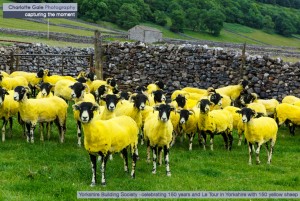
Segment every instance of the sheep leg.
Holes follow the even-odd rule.
[[[228,150],[231,151],[233,142],[233,137],[231,132],[229,132],[228,137],[229,141],[229,145]]]
[[[156,170],[157,158],[157,148],[155,145],[153,148],[152,146],[153,160],[153,165],[152,174],[156,174]]]
[[[166,172],[167,176],[171,176],[171,174],[169,164],[169,149],[165,144],[164,149],[164,157],[166,168]]]
[[[174,146],[176,139],[176,138],[178,135],[178,133],[174,130],[173,129],[172,136],[172,140],[170,145],[171,147]]]
[[[150,163],[150,152],[151,150],[150,143],[151,142],[147,141],[147,163]]]
[[[81,122],[79,121],[77,121],[77,134],[78,142],[78,146],[81,147]]]
[[[206,133],[203,132],[205,131],[199,131],[198,133],[198,137],[199,145],[204,147],[203,148],[205,151],[206,149]]]
[[[248,141],[248,145],[249,157],[249,165],[252,165],[252,147],[253,145],[249,142]]]
[[[102,186],[106,186],[105,172],[106,168],[107,161],[109,157],[109,154],[105,155],[106,156],[102,155],[101,166],[101,184]]]
[[[128,157],[127,148],[124,148],[121,152],[122,156],[124,160],[124,170],[127,174],[129,172],[128,167]]]
[[[142,131],[144,129],[140,129],[139,131],[139,135],[141,139],[141,145],[144,145],[144,135]]]
[[[238,142],[238,146],[242,146],[241,145],[243,137],[242,132],[239,132],[238,130],[239,141]]]
[[[255,150],[256,156],[256,163],[259,164],[260,164],[259,156],[261,144],[262,143],[258,143],[256,151]]]
[[[268,158],[268,164],[271,164],[272,156],[275,143],[275,141],[271,139],[270,142],[270,152]]]
[[[162,147],[158,147],[158,157],[159,155],[158,165],[161,166],[162,164]]]
[[[134,145],[131,152],[132,152],[132,166],[131,177],[134,178],[135,178],[135,172],[137,157],[137,153],[136,155],[137,151],[137,145]]]
[[[214,138],[214,134],[211,133],[210,136],[210,148],[212,152],[213,150],[213,146]],[[224,140],[225,140],[225,139],[224,138]]]
[[[36,124],[35,123],[31,123],[30,128],[29,137],[30,135],[30,142],[33,143],[34,143],[34,131]]]
[[[91,185],[89,186],[94,187],[96,184],[96,165],[97,167],[96,160],[97,156],[90,154],[89,153],[91,163],[92,173],[92,178]]]
[[[191,151],[192,150],[192,146],[193,140],[195,134],[193,133],[189,134],[188,133],[189,141],[189,150]]]
[[[44,129],[44,123],[40,123],[40,141],[44,141],[43,131]]]
[[[6,141],[5,140],[5,133],[6,129],[7,121],[4,117],[3,119],[3,123],[2,130],[2,142]]]
[[[26,133],[27,139],[28,144],[30,141],[30,129],[31,131],[30,127],[31,129],[30,123],[25,123],[25,127],[27,128],[25,128],[27,135]]]
[[[11,117],[9,117],[10,130],[10,134],[9,135],[11,139],[12,137],[12,132],[13,122],[13,118]]]
[[[268,142],[265,143],[266,152],[267,150],[268,163],[269,164],[270,151],[269,148]]]
[[[225,145],[225,149],[228,149],[228,138],[225,132],[222,132],[221,134],[224,140]]]
[[[47,139],[50,140],[51,126],[52,122],[48,122],[46,126],[47,128]]]

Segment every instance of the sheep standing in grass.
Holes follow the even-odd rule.
[[[244,80],[239,83],[240,84],[235,85],[231,85],[223,87],[216,89],[216,92],[221,94],[222,96],[223,94],[229,96],[233,103],[238,98],[243,90],[248,89],[249,82],[246,80]]]
[[[2,86],[4,88],[8,90],[12,90],[17,86],[21,85],[24,86],[28,86],[28,82],[23,76],[9,77],[4,77],[1,73],[0,76],[0,86]]]
[[[2,141],[5,142],[6,126],[9,121],[10,125],[10,137],[12,134],[12,129],[13,121],[12,117],[18,113],[19,107],[19,103],[14,101],[14,100],[13,96],[14,92],[13,90],[8,91],[5,89],[1,87],[0,88],[0,118],[3,119],[2,134]]]
[[[169,119],[170,115],[170,112],[174,110],[173,106],[166,104],[161,104],[153,107],[156,112],[147,118],[145,122],[144,129],[144,137],[147,144],[147,161],[150,161],[150,147],[152,148],[153,158],[153,165],[152,174],[156,174],[157,155],[158,157],[163,149],[164,151],[164,158],[166,166],[166,172],[167,176],[171,176],[169,164],[169,155],[170,143],[172,139],[173,126]]]
[[[203,136],[203,146],[205,150],[206,138],[206,133],[210,133],[210,146],[212,151],[213,149],[213,143],[214,135],[220,134],[222,135],[225,142],[225,148],[231,151],[233,138],[232,136],[233,122],[233,118],[229,111],[223,110],[214,110],[210,111],[210,106],[213,104],[207,99],[202,99],[199,106],[200,108],[199,118],[198,123],[199,134],[199,138],[200,140]],[[228,142],[228,138],[229,140],[229,145]]]
[[[288,123],[290,132],[293,135],[295,135],[295,125],[300,125],[300,107],[286,103],[281,103],[276,107],[275,118],[275,119],[279,126],[283,124],[284,123]]]
[[[274,119],[269,117],[267,117],[253,118],[255,117],[257,113],[253,110],[249,108],[244,108],[238,111],[242,116],[242,120],[245,125],[245,137],[248,143],[249,157],[249,164],[252,164],[252,153],[254,149],[254,144],[257,144],[257,148],[255,152],[256,154],[256,161],[258,165],[260,162],[259,156],[260,150],[261,145],[265,143],[267,150],[268,155],[268,159],[267,163],[270,164],[271,162],[273,150],[276,141],[278,129],[278,127]],[[269,140],[270,142],[270,149],[269,151],[268,144]]]
[[[48,98],[40,99],[27,99],[27,95],[29,88],[22,86],[17,86],[14,90],[14,100],[19,102],[19,111],[21,118],[26,124],[28,134],[27,137],[27,141],[34,142],[34,130],[37,123],[50,122],[55,121],[56,124],[59,130],[60,136],[60,142],[63,143],[64,141],[64,135],[66,128],[66,122],[67,110],[68,106],[64,100],[56,96]],[[41,136],[43,134],[41,128]]]
[[[101,176],[102,174],[101,183],[102,185],[106,185],[106,181],[105,174],[106,165],[109,155],[116,152],[121,152],[123,156],[124,162],[124,168],[125,172],[128,172],[128,164],[127,149],[129,146],[131,150],[132,160],[132,166],[131,177],[135,179],[135,169],[137,158],[137,149],[138,135],[139,129],[135,121],[131,118],[127,116],[122,116],[113,118],[109,120],[98,120],[94,119],[94,112],[97,111],[99,106],[89,102],[80,102],[82,103],[73,105],[73,109],[80,111],[80,118],[79,118],[83,125],[83,129],[85,137],[84,140],[84,145],[89,154],[92,165],[92,178],[91,187],[96,185],[96,161],[97,156],[101,156]]]

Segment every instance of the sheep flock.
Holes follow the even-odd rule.
[[[224,151],[234,151],[234,146],[244,146],[242,142],[243,136],[248,145],[249,155],[249,164],[252,164],[252,152],[256,153],[256,164],[260,163],[259,155],[261,146],[265,145],[268,152],[267,164],[270,164],[279,126],[284,125],[288,126],[291,135],[295,135],[295,127],[300,124],[300,98],[290,95],[283,99],[282,103],[276,99],[262,100],[254,93],[250,93],[250,84],[246,79],[228,86],[222,86],[215,88],[201,89],[189,86],[173,91],[171,95],[166,93],[164,84],[161,79],[146,86],[136,86],[136,91],[128,91],[119,89],[118,80],[111,78],[104,80],[98,80],[93,72],[80,72],[77,77],[55,75],[51,75],[48,69],[41,69],[35,73],[30,73],[19,71],[10,74],[0,71],[0,115],[3,121],[2,132],[2,143],[6,140],[6,125],[10,124],[8,133],[12,139],[13,117],[17,119],[22,128],[23,134],[28,143],[34,143],[34,130],[39,124],[40,140],[44,140],[43,131],[45,122],[47,126],[48,140],[51,135],[53,122],[57,127],[59,132],[59,142],[64,144],[66,129],[66,120],[71,119],[77,126],[74,140],[77,136],[79,148],[83,140],[84,147],[89,154],[92,166],[92,177],[91,186],[96,186],[96,169],[97,157],[101,162],[101,185],[106,185],[105,171],[108,160],[114,153],[120,153],[124,161],[124,171],[129,173],[128,152],[131,157],[131,177],[135,178],[136,164],[144,162],[139,158],[138,148],[147,147],[147,163],[151,160],[151,150],[153,166],[152,175],[157,173],[157,163],[162,164],[163,158],[166,166],[166,175],[171,176],[170,153],[178,138],[182,141],[188,136],[189,146],[186,150],[193,151],[194,138],[198,138],[199,146],[205,150],[208,144],[206,136],[210,136],[209,143],[210,151],[214,150],[213,143],[215,137],[222,136],[224,143]],[[72,107],[74,115],[68,117],[67,112],[68,107]],[[238,143],[232,140],[238,136]]]

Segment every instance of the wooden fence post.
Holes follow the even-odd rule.
[[[103,79],[103,71],[101,59],[101,32],[100,34],[99,30],[95,30],[95,37],[94,46],[95,62],[95,73],[98,79],[104,80]]]

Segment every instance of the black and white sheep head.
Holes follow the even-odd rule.
[[[169,120],[170,116],[170,112],[175,110],[176,109],[172,106],[168,104],[161,104],[157,105],[153,107],[154,111],[158,111],[158,119],[162,121],[163,122],[167,122]]]
[[[145,94],[147,91],[147,87],[142,85],[143,86],[137,86],[135,90],[136,93],[141,93]]]
[[[190,115],[195,115],[194,111],[192,110],[183,109],[179,110],[176,112],[180,114],[179,123],[181,124],[185,124],[188,120]]]
[[[201,101],[200,99],[200,103],[199,105],[201,114],[202,113],[208,113],[210,110],[210,106],[214,104],[212,103],[207,99],[202,99]]]
[[[241,110],[237,110],[236,113],[238,113],[242,115],[242,122],[245,123],[250,121],[251,119],[256,117],[257,115],[256,111],[252,109],[248,108],[244,107],[246,108],[242,108]]]
[[[93,72],[89,72],[86,76],[87,79],[88,77],[88,80],[93,81],[97,79],[97,77],[95,73]]]
[[[250,93],[244,92],[246,93],[241,94],[240,99],[241,104],[244,106],[253,102],[257,99],[257,95],[254,93]]]
[[[223,97],[218,93],[212,93],[210,96],[209,100],[215,105],[222,106],[222,99]]]
[[[26,86],[17,86],[14,90],[14,100],[19,102],[20,101],[21,101],[27,98],[27,95],[26,95],[29,91],[30,93],[30,88]]]
[[[181,94],[178,94],[174,100],[175,100],[178,106],[178,107],[183,108],[184,108],[186,104],[186,100],[187,100],[185,96]]]
[[[161,90],[165,89],[165,84],[161,81],[156,81],[155,83],[159,89],[163,89]]]
[[[49,84],[51,83],[43,82],[35,86],[41,91],[42,98],[43,97],[44,97],[48,96],[55,86],[56,85]]]
[[[104,94],[108,92],[108,86],[106,85],[102,85],[100,86],[96,89],[94,93],[96,97],[100,97],[104,95]]]
[[[76,79],[77,82],[86,83],[87,81],[88,80],[84,77],[80,77]]]
[[[105,101],[106,105],[106,107],[110,112],[111,110],[111,112],[115,110],[116,106],[120,99],[121,99],[119,95],[111,94],[108,94],[104,95],[100,98]]]
[[[9,95],[9,94],[5,88],[0,87],[0,107],[2,105],[5,99],[5,95]]]
[[[36,77],[39,78],[43,78],[44,74],[44,69],[39,69],[39,71],[37,73]]]
[[[154,102],[157,103],[161,103],[166,101],[166,97],[163,91],[164,90],[155,90],[157,91],[153,91],[152,94],[154,98]]]
[[[117,88],[118,87],[116,79],[112,78],[107,78],[106,81],[107,84],[114,88]]]
[[[122,100],[129,100],[129,97],[133,94],[130,92],[122,91],[118,93],[120,94],[119,95],[121,99]]]
[[[68,86],[72,89],[71,96],[72,99],[78,98],[78,99],[83,97],[85,93],[85,91],[88,87],[85,83],[77,82],[73,84],[74,85]]]
[[[149,103],[149,100],[147,96],[143,94],[133,94],[129,99],[130,103],[132,101],[134,103],[134,107],[140,110],[144,110],[146,106],[147,100]]]
[[[242,80],[242,82],[241,80],[239,84],[243,87],[243,89],[247,90],[249,87],[249,81],[245,80]]]
[[[79,112],[79,121],[83,123],[88,123],[94,118],[94,114],[99,108],[99,106],[93,103],[89,102],[82,102],[79,104],[74,104],[72,107],[74,111],[78,110]]]

